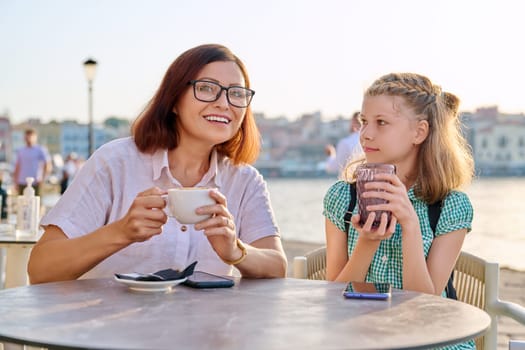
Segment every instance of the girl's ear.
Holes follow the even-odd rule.
[[[416,130],[415,136],[413,141],[414,145],[418,145],[424,142],[427,137],[428,137],[429,131],[429,124],[427,120],[419,120],[417,122],[415,130]]]

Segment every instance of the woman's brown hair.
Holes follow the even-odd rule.
[[[177,147],[179,140],[176,120],[177,116],[172,111],[182,95],[189,87],[188,82],[196,77],[203,67],[210,63],[220,61],[235,62],[241,71],[247,88],[250,88],[250,83],[246,68],[240,59],[224,46],[216,44],[207,44],[194,47],[181,54],[169,67],[158,90],[142,112],[133,123],[131,132],[134,137],[134,141],[140,151],[149,153],[153,153],[159,149],[173,149]],[[255,162],[260,152],[260,135],[251,108],[247,107],[243,121],[237,134],[229,140],[215,147],[220,154],[228,156],[234,164],[251,163]]]

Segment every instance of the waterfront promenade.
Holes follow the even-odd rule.
[[[525,307],[525,271],[518,271],[507,269],[500,269],[500,280],[499,293],[500,299],[517,303]],[[509,339],[521,340],[525,341],[525,326],[507,317],[500,317],[498,324],[498,350],[508,350],[508,345]],[[297,241],[283,240],[283,246],[288,258],[288,276],[292,276],[293,272],[293,257],[303,255],[309,251],[321,246],[321,244],[309,243]]]

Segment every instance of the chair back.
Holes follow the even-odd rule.
[[[321,247],[309,253],[307,257],[307,271],[308,279],[315,280],[326,280],[326,247]]]
[[[482,309],[486,309],[486,297],[485,292],[486,288],[485,283],[485,261],[482,259],[466,252],[461,252],[454,269],[454,284],[457,294],[459,300]]]
[[[486,262],[482,259],[469,253],[462,251],[459,256],[454,269],[454,286],[456,290],[458,300],[477,307],[486,311],[486,283],[485,278],[486,274],[485,270]],[[475,339],[477,349],[484,349],[484,337],[479,337]]]
[[[302,257],[294,257],[294,269],[293,274],[294,278],[308,279],[313,280],[326,280],[326,247],[324,246],[309,252]]]

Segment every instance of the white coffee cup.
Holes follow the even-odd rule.
[[[197,208],[208,205],[212,205],[217,202],[209,196],[209,192],[214,188],[196,187],[184,187],[180,188],[176,188],[168,189],[166,199],[167,204],[166,207],[168,215],[176,218],[181,224],[194,224],[211,217],[210,215],[200,215],[195,212]]]

